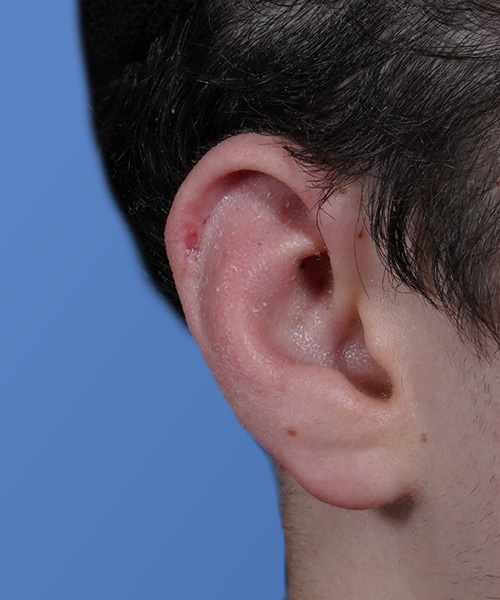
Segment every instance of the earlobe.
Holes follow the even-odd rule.
[[[410,494],[416,474],[412,453],[416,426],[410,400],[393,387],[394,374],[370,352],[364,322],[370,322],[369,335],[375,338],[381,331],[374,331],[364,285],[360,280],[360,264],[372,282],[374,254],[367,243],[354,255],[353,239],[357,238],[359,195],[355,185],[335,201],[333,218],[322,229],[318,230],[317,199],[306,174],[284,150],[278,140],[256,135],[243,135],[226,141],[208,153],[195,167],[177,195],[166,226],[167,251],[187,321],[221,389],[243,426],[307,491],[324,502],[347,508],[365,508],[386,505]],[[376,284],[372,284],[373,302],[378,306]]]

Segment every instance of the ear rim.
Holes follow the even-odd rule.
[[[181,185],[175,197],[166,222],[164,233],[164,240],[168,259],[177,290],[180,288],[180,280],[184,273],[184,266],[181,258],[185,232],[177,226],[179,220],[185,221],[191,219],[193,224],[203,222],[212,211],[217,199],[216,182],[220,182],[233,173],[241,171],[253,171],[262,173],[284,183],[295,193],[306,201],[306,205],[311,212],[318,204],[318,194],[310,187],[310,179],[305,170],[298,170],[296,162],[284,148],[283,140],[274,136],[254,133],[244,133],[226,139],[212,148],[198,161]],[[186,321],[193,337],[198,342],[199,322],[189,302],[180,298]],[[199,180],[207,180],[204,193],[199,193]],[[185,205],[189,199],[190,214],[186,214]],[[265,148],[266,161],[262,161],[262,148]],[[213,199],[207,203],[207,198]]]
[[[318,205],[318,191],[310,185],[311,178],[284,149],[282,139],[256,134],[241,134],[222,142],[207,153],[195,166],[178,191],[165,227],[165,243],[174,278],[179,291],[187,321],[194,338],[202,348],[206,345],[194,284],[189,282],[185,257],[185,242],[186,228],[179,227],[179,223],[189,224],[190,220],[198,226],[205,221],[218,201],[218,182],[224,181],[232,172],[253,171],[267,175],[283,183],[303,201],[305,206],[311,211]],[[413,494],[415,487],[410,467],[410,458],[411,450],[409,442],[404,448],[398,446],[401,464],[395,466],[389,475],[385,467],[394,457],[393,449],[379,453],[358,451],[354,459],[351,453],[326,461],[321,470],[315,467],[319,456],[300,450],[300,442],[308,444],[307,437],[287,434],[295,441],[282,450],[283,434],[267,431],[263,434],[254,426],[254,422],[243,419],[243,424],[260,444],[310,493],[323,502],[344,508],[363,509],[386,505]],[[353,396],[359,407],[364,404],[359,399],[360,394],[343,385],[344,407],[346,423],[357,424],[348,408]],[[401,411],[392,411],[395,416],[413,430],[416,424],[409,422],[408,414],[400,415]],[[380,422],[388,429],[389,418],[381,412]],[[216,376],[221,388],[229,401],[230,390],[225,389]],[[370,469],[376,473],[367,480],[366,475]],[[316,367],[310,366],[311,378]],[[368,432],[371,425],[366,424]],[[329,477],[334,472],[336,477]]]

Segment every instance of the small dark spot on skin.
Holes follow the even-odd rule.
[[[304,261],[301,261],[300,265],[299,266],[300,269],[304,269],[305,267],[306,266]]]
[[[421,439],[422,443],[427,443],[427,435],[426,433],[422,433],[421,435]]]
[[[203,223],[203,225],[206,225],[207,221],[208,223],[209,217],[208,215],[204,220]]]
[[[291,427],[287,427],[289,428],[286,428],[286,432],[289,436],[294,437],[296,437],[298,433],[296,429]]]
[[[358,235],[358,238],[361,239],[364,237],[364,232],[365,231],[361,230]]]

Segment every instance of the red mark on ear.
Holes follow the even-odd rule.
[[[184,241],[186,248],[189,252],[197,252],[199,249],[199,239],[198,232],[193,223],[187,227],[187,231],[184,237]]]
[[[296,429],[291,427],[289,427],[285,430],[287,434],[288,435],[292,437],[296,437],[298,433]]]

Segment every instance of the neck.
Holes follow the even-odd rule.
[[[442,556],[438,556],[441,541],[437,539],[434,519],[428,519],[420,505],[402,502],[383,508],[359,511],[341,509],[322,503],[308,494],[287,473],[281,473],[282,493],[282,516],[287,552],[288,600],[425,600],[461,597],[469,588],[457,589]]]

